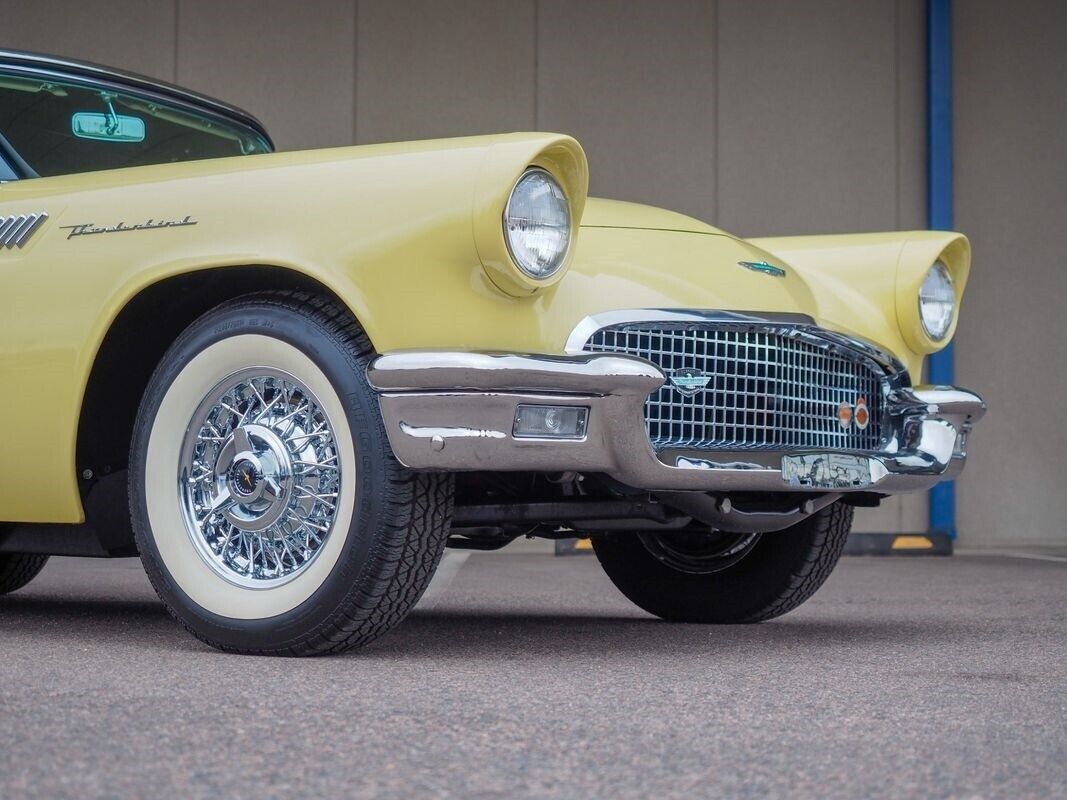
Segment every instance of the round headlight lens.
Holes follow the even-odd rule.
[[[950,329],[953,320],[956,299],[952,278],[947,268],[941,261],[937,261],[929,270],[921,286],[919,293],[919,307],[921,320],[926,333],[931,339],[938,341],[944,338]]]
[[[505,237],[511,256],[522,271],[532,278],[541,280],[549,278],[559,270],[565,260],[570,240],[570,209],[562,189],[556,180],[545,170],[534,168],[524,173],[515,186],[508,201],[504,216]]]

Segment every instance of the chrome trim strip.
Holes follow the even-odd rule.
[[[416,427],[401,421],[400,428],[403,433],[414,438],[444,439],[451,438],[488,438],[501,439],[506,438],[507,434],[501,431],[460,427]]]
[[[629,323],[642,322],[684,322],[707,323],[716,322],[743,323],[779,323],[791,325],[814,325],[814,320],[810,316],[799,314],[762,313],[758,316],[752,313],[711,310],[650,309],[622,309],[605,312],[585,317],[574,328],[568,338],[564,348],[565,353],[574,355],[583,353],[585,346],[594,333],[603,328]]]
[[[380,391],[411,391],[436,389],[454,391],[544,391],[599,394],[636,394],[643,398],[663,384],[666,378],[655,366],[644,360],[630,356],[605,356],[586,353],[576,357],[466,352],[399,352],[380,356],[369,366],[367,376],[372,387]]]
[[[809,336],[821,344],[829,343],[872,359],[898,385],[901,381],[898,376],[907,376],[906,366],[892,354],[873,343],[859,337],[830,330],[817,326],[813,318],[803,314],[764,312],[744,312],[691,309],[653,309],[621,309],[588,316],[579,322],[568,337],[564,350],[568,354],[581,354],[593,334],[603,328],[632,323],[658,322],[751,324],[771,326],[781,331]]]

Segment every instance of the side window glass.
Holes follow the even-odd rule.
[[[15,180],[17,177],[14,171],[8,164],[2,153],[0,153],[0,181],[8,181]]]
[[[36,173],[42,177],[118,168],[269,152],[268,145],[252,132],[218,118],[123,92],[72,83],[55,82],[0,73],[0,133]]]

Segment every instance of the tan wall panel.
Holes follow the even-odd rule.
[[[861,3],[851,1],[751,3],[744,0],[722,0],[719,5],[719,223],[745,235],[879,230],[894,226],[897,216],[897,8],[895,0]]]
[[[1065,544],[1063,455],[1067,450],[1067,429],[1058,412],[1067,393],[1067,316],[1063,308],[1067,292],[1067,269],[1064,265],[1064,222],[1067,218],[1067,119],[1067,55],[1062,34],[1067,28],[1067,5],[1036,2],[997,3],[972,1],[954,6],[955,174],[956,226],[970,237],[974,248],[973,270],[957,343],[957,380],[982,392],[991,409],[971,443],[971,461],[958,486],[960,543],[978,545]]]
[[[0,47],[30,50],[91,61],[136,72],[167,81],[174,81],[175,23],[176,0],[87,0],[59,5],[47,2],[3,2],[2,7],[2,26],[0,30]]]
[[[177,82],[241,106],[264,121],[280,150],[347,145],[353,143],[352,116],[354,81],[355,6],[351,0],[306,0],[296,3],[285,0],[179,0]]]
[[[491,0],[463,0],[445,3],[429,0],[363,0],[359,4],[356,134],[360,143],[530,130],[534,127],[534,3],[530,0],[502,3]]]
[[[566,0],[544,0],[540,4],[538,34],[538,127],[576,135],[586,148],[591,166],[591,190],[594,194],[667,206],[712,221],[715,217],[714,125],[715,121],[714,5],[707,2],[570,2]]]
[[[926,37],[925,4],[922,0],[896,0],[897,28],[897,98],[897,212],[895,227],[901,230],[925,229],[927,225],[926,112],[927,99],[926,84]]]

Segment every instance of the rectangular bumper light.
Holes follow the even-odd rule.
[[[585,437],[588,415],[588,408],[572,406],[519,405],[516,410],[513,432],[515,438],[581,439]]]

